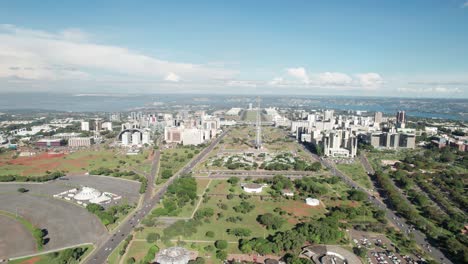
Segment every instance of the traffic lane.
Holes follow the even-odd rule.
[[[87,263],[104,263],[105,261],[118,244],[120,244],[133,229],[130,224],[130,220],[125,223],[121,225],[121,230],[125,230],[120,236],[116,236],[115,233],[99,248],[99,251],[97,251],[95,257]],[[215,147],[224,136],[227,132],[226,130],[223,134],[210,144],[210,146],[203,151],[196,159],[195,161],[190,162],[188,166],[182,170],[182,174],[187,173],[207,154]],[[175,177],[168,180],[158,191],[155,195],[150,201],[149,205],[153,208],[167,190],[168,186],[173,183]],[[150,208],[146,211],[141,209],[135,213],[141,217],[136,218],[137,223],[146,216],[149,212]],[[149,199],[148,191],[144,195],[144,201]],[[154,171],[151,175],[155,174]]]

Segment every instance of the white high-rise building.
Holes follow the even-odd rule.
[[[378,123],[378,124],[382,123],[383,119],[382,121],[383,116],[382,112],[376,112],[374,116],[374,123]]]
[[[105,122],[102,124],[102,128],[104,128],[104,129],[109,131],[113,131],[112,124],[112,122]]]
[[[331,120],[333,119],[334,111],[335,110],[325,110],[324,113],[324,121]]]
[[[122,134],[122,145],[130,145],[131,142],[130,141],[131,133],[130,132],[126,132]]]
[[[148,131],[144,131],[142,135],[142,144],[150,144],[150,132]]]
[[[89,121],[82,121],[81,124],[81,131],[88,131],[90,130]]]
[[[139,132],[134,132],[132,135],[132,145],[141,145],[141,133]]]

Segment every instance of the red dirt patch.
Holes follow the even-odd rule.
[[[23,264],[34,264],[40,260],[41,258],[40,256],[36,256],[22,262],[20,263]]]
[[[322,202],[319,206],[313,207],[312,207],[303,202],[294,201],[289,205],[288,205],[281,207],[281,209],[287,212],[299,217],[304,216],[310,216],[311,212],[315,210],[319,210],[323,209],[323,205]]]

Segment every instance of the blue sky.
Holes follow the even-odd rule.
[[[18,1],[0,2],[0,91],[39,90],[77,92],[158,92],[306,94],[367,95],[421,97],[468,97],[468,0],[412,1],[271,1]]]

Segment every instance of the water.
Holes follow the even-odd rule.
[[[255,103],[255,96],[225,95],[179,95],[162,94],[140,95],[82,95],[51,93],[6,93],[0,95],[0,110],[13,110],[34,109],[79,112],[113,112],[126,111],[146,107],[158,108],[158,106],[173,105],[185,106],[190,105],[210,105],[218,108],[241,107],[247,107],[249,102]],[[375,112],[380,111],[387,114],[392,115],[398,110],[406,110],[408,117],[437,118],[468,121],[468,99],[426,99],[392,98],[340,97],[332,96],[262,96],[262,106],[293,107],[311,109],[331,109]]]

